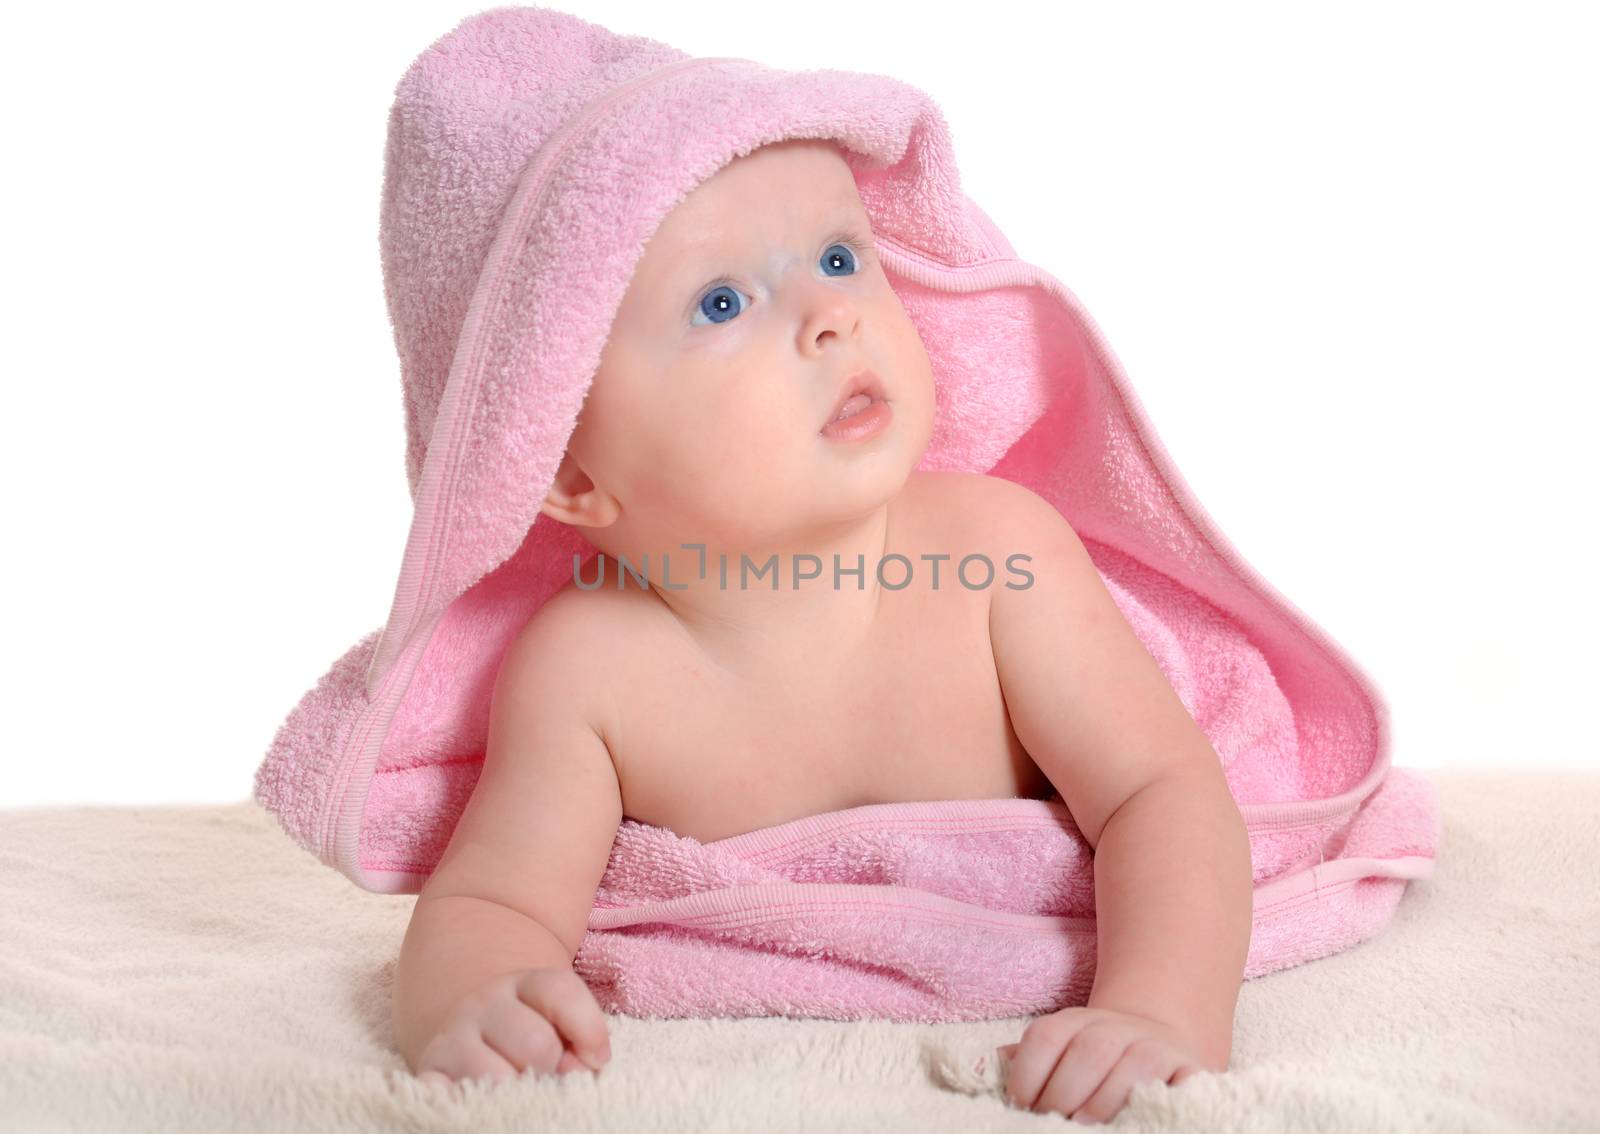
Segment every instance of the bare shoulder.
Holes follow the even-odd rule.
[[[617,660],[614,650],[615,644],[635,640],[644,621],[637,604],[625,594],[604,586],[584,591],[569,580],[540,606],[517,633],[501,664],[505,681],[542,681],[559,687],[565,695],[564,701],[602,736],[610,707],[608,695]]]
[[[1000,565],[1006,557],[1017,554],[1037,555],[1058,543],[1077,544],[1076,536],[1067,520],[1055,506],[1029,488],[1002,477],[957,471],[918,471],[907,485],[909,500],[926,527],[941,542],[983,552]]]
[[[1029,488],[1005,478],[984,474],[977,478],[981,483],[979,491],[984,493],[989,506],[984,512],[1007,537],[1024,538],[1031,536],[1062,538],[1074,535],[1071,526],[1057,507]]]

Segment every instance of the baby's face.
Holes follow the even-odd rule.
[[[867,515],[900,490],[931,437],[934,402],[931,367],[923,344],[876,259],[869,222],[847,163],[830,141],[805,139],[765,146],[722,167],[674,208],[648,242],[621,303],[557,480],[575,495],[559,518],[581,525],[599,546],[672,551],[680,540],[722,546],[782,546],[807,532]],[[847,379],[866,368],[876,372],[889,408],[887,427],[866,440],[840,440],[821,433]]]

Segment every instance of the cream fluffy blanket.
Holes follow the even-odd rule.
[[[436,1089],[416,1082],[389,1045],[389,991],[395,956],[415,897],[365,893],[288,840],[254,801],[219,807],[87,807],[0,811],[0,1128],[7,1131],[424,1130],[521,1131],[1029,1130],[1065,1120],[1005,1108],[991,1050],[1018,1037],[1025,1018],[942,1025],[785,1019],[653,1020],[611,1016],[613,1060],[600,1074]],[[1600,1130],[1600,776],[1582,773],[1430,772],[1440,788],[1445,823],[1436,876],[1410,884],[1390,928],[1355,949],[1247,983],[1241,993],[1231,1071],[1137,1089],[1116,1124],[1121,1130],[1338,1131]]]

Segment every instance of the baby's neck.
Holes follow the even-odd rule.
[[[605,586],[616,586],[615,571],[643,574],[660,608],[721,667],[734,672],[778,676],[785,667],[803,665],[809,671],[849,653],[866,640],[877,620],[882,592],[878,566],[890,548],[892,501],[860,520],[789,551],[683,548],[667,557],[624,566],[607,556]],[[622,580],[624,589],[634,590],[640,585],[631,574]],[[884,570],[891,583],[899,578],[891,565]]]

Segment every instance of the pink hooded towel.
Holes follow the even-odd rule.
[[[1020,258],[993,222],[962,191],[947,123],[928,94],[890,77],[833,70],[785,71],[741,58],[696,58],[649,38],[621,35],[557,10],[504,6],[468,18],[418,56],[398,84],[388,123],[380,234],[385,291],[401,367],[414,514],[386,625],[352,645],[287,715],[255,777],[254,795],[301,845],[369,891],[415,894],[437,862],[483,766],[491,685],[510,639],[593,549],[578,531],[540,514],[634,266],[658,223],[693,188],[736,157],[785,138],[832,138],[844,151],[876,234],[878,259],[927,347],[936,383],[936,428],[920,467],[1008,477],[1054,503],[1080,536],[1118,606],[1218,753],[1251,835],[1256,896],[1247,978],[1347,949],[1381,930],[1411,879],[1430,876],[1439,824],[1436,790],[1424,776],[1391,767],[1387,704],[1359,665],[1243,561],[1185,484],[1095,322],[1056,277]],[[706,844],[624,817],[574,965],[607,1010],[642,1016],[780,1015],[942,1021],[1042,1013],[1087,1000],[1096,959],[1092,853],[1059,798],[874,804],[818,815]]]

